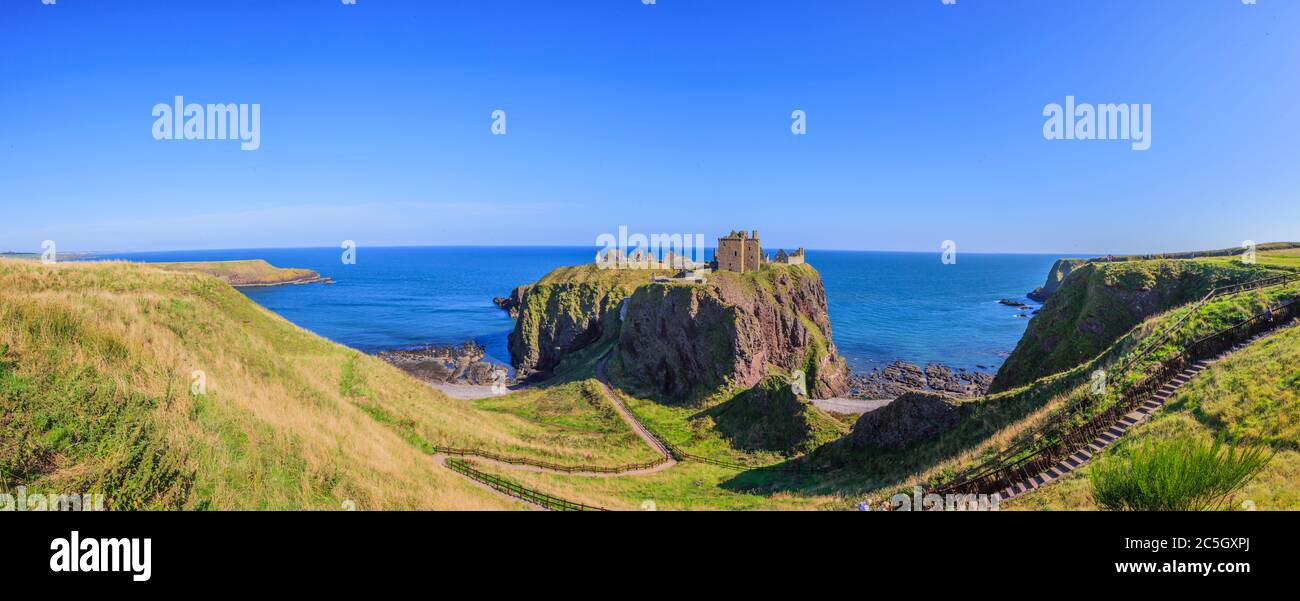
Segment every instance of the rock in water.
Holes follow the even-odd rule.
[[[513,289],[509,297],[493,297],[492,302],[501,309],[506,311],[511,318],[517,318],[519,314],[519,309],[522,304],[523,296],[529,286],[520,286]]]
[[[955,427],[960,418],[959,402],[955,396],[935,392],[908,392],[883,408],[863,414],[856,422],[849,436],[851,446],[856,449],[874,447],[892,450],[901,450],[919,442],[939,435]]]

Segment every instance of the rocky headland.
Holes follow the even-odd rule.
[[[775,264],[757,272],[741,273],[722,271],[711,273],[704,284],[651,281],[654,275],[673,275],[652,270],[600,270],[593,265],[560,268],[519,293],[518,321],[509,341],[512,362],[521,375],[553,370],[569,357],[597,348],[614,350],[609,368],[623,383],[669,403],[696,400],[724,389],[749,389],[773,373],[786,374],[803,371],[809,398],[838,397],[848,393],[848,369],[831,340],[825,293],[819,274],[811,266]]]
[[[1040,303],[1045,303],[1057,290],[1066,277],[1076,268],[1086,263],[1086,259],[1058,259],[1049,272],[1044,285],[1034,289],[1027,294],[1028,298]]]

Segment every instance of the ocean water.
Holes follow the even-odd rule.
[[[493,296],[506,296],[514,286],[533,282],[557,266],[591,262],[596,249],[586,247],[360,247],[355,264],[343,265],[339,248],[176,251],[114,254],[103,257],[147,262],[264,259],[276,266],[308,268],[333,278],[337,283],[241,289],[253,300],[298,325],[334,341],[368,352],[429,344],[452,344],[471,339],[485,347],[489,360],[508,364],[507,337],[514,322],[491,302]],[[826,286],[833,339],[854,370],[866,370],[899,359],[916,363],[937,362],[970,369],[995,370],[1020,338],[1029,319],[1016,317],[1022,311],[996,303],[1002,297],[1029,302],[1023,294],[1041,284],[1057,255],[960,254],[955,265],[942,265],[938,253],[905,253],[808,250],[807,261],[820,271]]]

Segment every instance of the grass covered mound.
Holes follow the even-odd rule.
[[[1268,277],[1279,273],[1275,268],[1261,264],[1250,265],[1226,259],[1199,259],[1195,260],[1162,260],[1089,263],[1074,269],[1031,322],[1016,348],[999,370],[989,390],[996,392],[1027,384],[1039,378],[1067,370],[1093,358],[1110,346],[1125,333],[1148,317],[1198,300],[1214,288]]]
[[[714,428],[736,448],[745,451],[773,452],[790,456],[803,454],[844,435],[848,429],[843,422],[825,413],[810,403],[796,397],[785,379],[778,376],[769,376],[753,387],[737,394],[732,398],[701,413],[699,419],[712,420]]]

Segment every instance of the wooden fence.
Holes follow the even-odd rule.
[[[554,511],[606,511],[602,508],[574,502],[528,488],[506,479],[477,470],[461,460],[449,457],[446,461],[447,467],[465,476],[482,483],[502,493]]]

